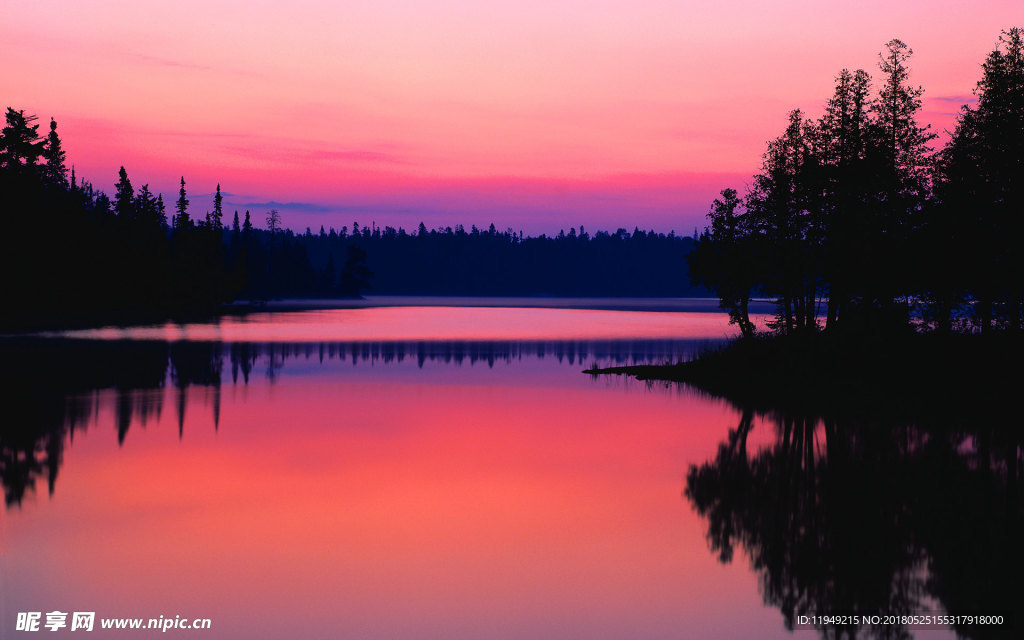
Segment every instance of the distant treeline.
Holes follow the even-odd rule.
[[[762,169],[742,196],[734,189],[725,189],[711,207],[708,225],[689,261],[693,279],[715,291],[745,336],[757,331],[746,308],[753,295],[778,299],[778,313],[769,328],[780,333],[844,329],[865,333],[902,327],[939,331],[1021,331],[1024,314],[1024,266],[1019,249],[1024,228],[1024,49],[1021,28],[1004,31],[995,50],[984,60],[974,106],[963,106],[952,137],[941,151],[932,152],[933,132],[917,123],[923,89],[910,85],[907,62],[912,52],[901,40],[891,40],[880,55],[881,85],[874,94],[868,72],[842,70],[822,118],[809,121],[799,109],[791,113],[786,131],[767,146]]]
[[[396,294],[677,296],[707,291],[687,284],[685,255],[693,248],[694,239],[639,230],[590,233],[573,228],[554,237],[524,237],[521,231],[456,227],[429,230],[421,223],[415,233],[391,227],[348,227],[296,234],[284,227],[276,209],[265,213],[265,229],[258,229],[249,211],[235,212],[228,222],[219,185],[204,215],[196,215],[182,176],[176,201],[168,203],[146,185],[136,189],[122,166],[111,198],[71,171],[53,119],[47,135],[40,136],[36,117],[8,107],[0,139],[0,204],[6,223],[0,246],[0,267],[8,276],[2,325],[8,329],[104,321],[118,321],[213,313],[225,302],[287,297],[356,297],[373,285],[373,292]]]
[[[706,295],[706,290],[689,284],[686,276],[686,255],[693,249],[693,238],[647,231],[619,229],[614,233],[599,231],[592,236],[583,228],[560,232],[555,236],[526,237],[509,229],[498,231],[492,223],[488,229],[451,227],[428,230],[422,222],[414,232],[392,227],[361,227],[356,225],[314,233],[309,229],[295,239],[303,245],[317,269],[330,271],[338,264],[336,259],[354,245],[365,251],[373,275],[371,291],[377,294],[455,295],[665,296]]]

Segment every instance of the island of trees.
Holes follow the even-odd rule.
[[[590,373],[625,373],[650,381],[681,380],[734,406],[740,419],[707,462],[688,467],[683,495],[706,522],[708,547],[725,564],[744,554],[756,573],[764,604],[778,608],[788,629],[820,611],[858,612],[860,616],[812,621],[821,638],[911,637],[910,617],[880,626],[872,615],[914,615],[937,610],[1004,615],[998,628],[949,622],[959,638],[1022,638],[1019,579],[1024,440],[1017,401],[1022,383],[1024,263],[1018,250],[1024,219],[1024,35],[1017,27],[1006,32],[984,62],[974,105],[964,106],[946,145],[934,152],[935,135],[917,122],[923,90],[908,83],[909,47],[895,39],[882,52],[877,92],[867,72],[842,70],[823,116],[814,121],[792,111],[783,135],[768,144],[762,169],[744,193],[725,188],[711,206],[708,226],[690,257],[691,276],[717,293],[741,336],[720,349],[678,364],[591,369]],[[755,297],[776,300],[776,312],[764,318],[750,314],[749,303]],[[747,441],[758,423],[766,442]]]
[[[910,84],[910,48],[898,39],[888,42],[880,55],[880,78],[875,82],[865,70],[842,70],[822,116],[814,121],[798,109],[790,113],[784,133],[767,145],[762,167],[742,195],[735,188],[726,188],[710,207],[708,224],[689,257],[690,277],[715,293],[741,334],[740,339],[692,361],[664,366],[622,367],[602,370],[655,379],[686,381],[712,393],[766,410],[784,403],[807,410],[896,394],[906,398],[934,398],[940,392],[979,398],[1008,393],[1022,379],[1018,359],[1024,350],[1024,262],[1018,249],[1024,225],[1024,30],[1015,27],[1001,34],[997,46],[984,60],[973,103],[962,107],[954,130],[941,150],[932,149],[937,135],[918,121],[924,89]],[[760,319],[748,312],[751,299],[775,300],[776,314]]]
[[[822,117],[811,121],[799,109],[790,113],[784,133],[768,144],[761,169],[742,196],[735,188],[724,189],[708,213],[709,223],[690,259],[691,277],[715,291],[744,337],[758,332],[746,308],[753,296],[776,298],[779,311],[764,329],[783,334],[844,328],[865,332],[905,327],[938,332],[1021,330],[1024,295],[1024,263],[1017,252],[1024,227],[1024,49],[1021,28],[1004,31],[997,48],[985,59],[974,106],[963,106],[956,127],[943,149],[933,152],[934,133],[918,122],[923,89],[910,84],[908,62],[912,52],[901,40],[891,40],[880,55],[877,91],[867,71],[842,69]]]

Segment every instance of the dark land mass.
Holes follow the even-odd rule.
[[[707,296],[710,290],[686,278],[687,256],[694,248],[695,238],[638,229],[589,232],[582,227],[531,238],[509,228],[462,226],[429,229],[422,223],[410,233],[400,227],[366,225],[292,232],[278,211],[227,211],[219,183],[215,193],[199,197],[188,192],[184,175],[176,197],[152,192],[147,184],[133,186],[127,169],[121,166],[111,196],[75,174],[53,120],[46,134],[36,116],[8,106],[0,133],[0,209],[6,220],[0,239],[0,269],[6,276],[0,332],[21,332],[100,325],[212,319],[220,314],[262,310],[264,301],[286,299],[360,299],[362,294],[478,296],[599,296],[656,297]]]
[[[837,335],[826,333],[767,336],[737,340],[685,362],[589,369],[585,374],[629,374],[641,380],[685,383],[705,393],[760,412],[785,410],[820,416],[837,415],[918,419],[922,416],[950,419],[968,416],[980,407],[1007,406],[1019,393],[1024,376],[1020,363],[1024,354],[1024,338],[1005,334],[983,335],[939,335],[908,332],[897,335]]]
[[[846,335],[826,332],[742,338],[679,363],[589,369],[586,374],[629,374],[654,385],[684,383],[734,406],[738,417],[711,458],[686,470],[683,496],[706,523],[708,548],[723,563],[746,560],[758,577],[763,603],[778,609],[788,630],[813,628],[821,638],[911,638],[920,627],[907,623],[912,617],[942,611],[961,616],[992,616],[990,624],[978,624],[963,617],[935,626],[950,626],[958,637],[980,640],[1023,637],[1021,515],[1024,511],[1024,435],[1020,414],[1022,336],[1008,333],[947,335],[913,333]],[[824,612],[856,612],[842,623],[816,622],[800,627],[803,618]],[[768,430],[748,439],[760,427]]]

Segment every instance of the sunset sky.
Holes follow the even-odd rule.
[[[912,82],[926,88],[923,119],[940,131],[951,127],[958,106],[971,98],[985,54],[995,47],[1000,31],[1022,23],[1020,1],[867,1],[861,3],[731,0],[713,2],[576,0],[473,2],[466,0],[410,1],[77,2],[33,1],[7,5],[0,26],[0,104],[56,120],[76,172],[110,194],[122,163],[136,188],[146,183],[172,201],[184,174],[196,216],[210,208],[214,185],[221,183],[227,211],[251,209],[258,222],[275,206],[291,228],[369,224],[400,226],[473,224],[545,234],[584,224],[588,230],[641,227],[690,234],[721,187],[742,187],[759,165],[764,143],[782,132],[788,110],[798,107],[819,116],[840,68],[864,68],[876,76],[878,51],[895,36],[912,46]]]

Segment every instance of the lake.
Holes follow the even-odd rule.
[[[687,359],[735,334],[724,315],[701,303],[632,303],[491,307],[394,302],[343,309],[275,310],[208,323],[85,330],[3,340],[6,419],[3,429],[2,626],[6,638],[26,612],[63,612],[96,612],[95,637],[156,637],[161,631],[102,630],[100,618],[210,619],[210,630],[193,632],[209,638],[772,638],[817,637],[816,631],[787,629],[787,618],[817,606],[818,615],[850,613],[824,607],[854,605],[879,610],[871,594],[903,595],[887,607],[946,612],[954,588],[931,589],[946,539],[925,546],[913,526],[883,514],[883,533],[867,534],[842,518],[824,518],[821,496],[763,513],[786,492],[776,471],[795,447],[804,473],[840,459],[829,424],[752,412],[681,386],[581,374],[586,367]],[[908,426],[893,437],[909,447],[886,464],[904,476],[937,471],[915,457],[920,433]],[[894,486],[878,475],[860,500],[837,480],[816,479],[857,509]],[[814,592],[843,575],[857,598]],[[864,443],[841,457],[855,474],[863,473]],[[937,629],[913,629],[915,638],[956,637],[941,624]],[[782,543],[798,528],[815,534],[811,545]],[[862,526],[877,532],[877,521],[862,512]],[[911,503],[910,488],[888,499]],[[876,546],[859,549],[844,533]],[[809,557],[831,568],[802,566]]]

